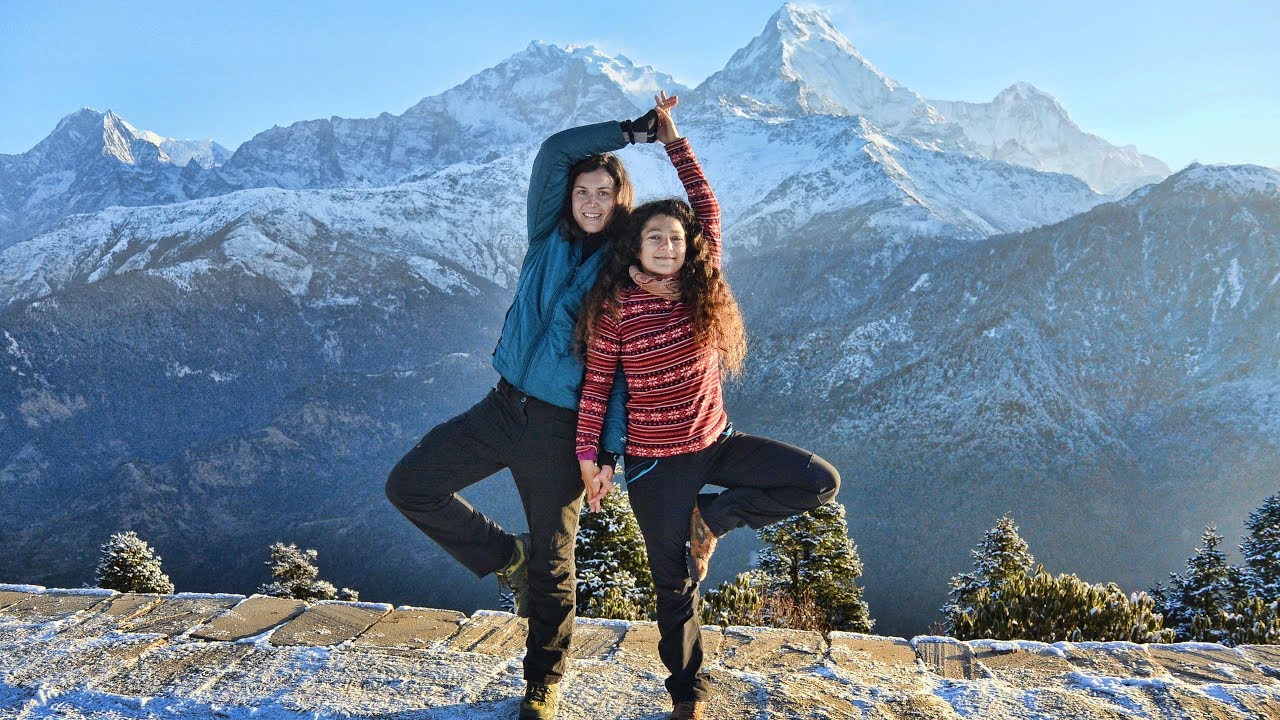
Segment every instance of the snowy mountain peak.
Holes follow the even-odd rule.
[[[564,48],[537,40],[518,53],[441,94],[424,99],[405,113],[405,118],[438,119],[472,134],[471,140],[501,148],[528,141],[530,135],[544,135],[573,125],[634,116],[653,104],[652,97],[660,87],[679,93],[686,89],[666,75],[646,66],[638,66],[625,58],[606,55],[592,46],[574,46]]]
[[[1003,90],[988,103],[936,100],[929,100],[950,122],[963,128],[966,147],[990,158],[1041,170],[1067,173],[1085,180],[1094,190],[1119,198],[1140,186],[1166,177],[1171,170],[1159,160],[1139,153],[1133,146],[1118,147],[1082,130],[1054,96],[1025,81],[1019,81]]]
[[[1023,81],[1017,81],[996,95],[992,102],[999,105],[1008,106],[1020,103],[1033,103],[1043,106],[1047,106],[1055,109],[1065,116],[1067,112],[1055,97],[1030,83]]]
[[[597,73],[611,80],[621,88],[640,109],[653,105],[652,97],[665,88],[669,95],[687,92],[689,88],[675,81],[670,75],[657,71],[651,65],[639,66],[623,55],[609,56],[593,46],[587,45],[583,46],[569,45],[563,50],[571,59],[583,62],[588,72]]]
[[[697,102],[718,106],[728,112],[745,117],[773,121],[792,119],[806,115],[862,115],[889,131],[930,138],[947,132],[935,126],[945,124],[944,118],[917,94],[901,85],[866,60],[822,11],[788,3],[770,18],[761,34],[734,54],[724,69],[711,76],[695,90]]]

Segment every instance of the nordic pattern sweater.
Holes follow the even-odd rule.
[[[639,457],[665,457],[699,451],[709,446],[728,424],[722,397],[718,350],[712,345],[695,343],[692,316],[685,302],[664,300],[632,284],[619,290],[617,314],[611,318],[602,314],[594,328],[586,357],[586,371],[579,403],[577,450],[579,459],[595,460],[616,368],[621,366],[627,386],[626,454]],[[686,137],[665,146],[685,190],[708,245],[710,261],[718,268],[721,261],[719,206]]]

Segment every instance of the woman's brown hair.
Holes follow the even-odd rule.
[[[563,203],[560,218],[560,226],[561,234],[570,241],[580,241],[587,235],[572,217],[572,199],[573,187],[579,175],[603,168],[615,182],[615,204],[607,224],[603,232],[607,237],[618,238],[625,227],[634,202],[634,189],[624,165],[618,157],[610,153],[604,153],[590,156],[579,161],[571,167],[568,175],[570,179]]]
[[[740,311],[720,268],[712,264],[708,244],[692,208],[682,200],[673,198],[646,203],[631,212],[624,234],[613,242],[611,254],[581,308],[575,332],[578,351],[585,353],[594,325],[602,314],[617,317],[619,291],[633,284],[629,270],[632,265],[638,266],[643,227],[650,218],[661,215],[670,216],[683,226],[686,245],[685,260],[679,271],[682,301],[690,307],[693,321],[695,340],[699,345],[714,343],[727,374],[739,374],[746,354],[746,334]]]

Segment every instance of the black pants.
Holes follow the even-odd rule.
[[[391,471],[386,487],[387,496],[398,510],[479,578],[504,566],[512,557],[515,539],[455,493],[505,468],[510,468],[526,514],[532,544],[528,570],[531,600],[524,673],[526,681],[553,684],[562,678],[575,615],[576,591],[574,548],[583,493],[575,451],[576,411],[557,407],[523,394],[504,381],[471,409],[432,429]]]
[[[821,505],[836,497],[840,481],[838,472],[829,463],[807,451],[777,441],[735,432],[730,427],[709,447],[699,452],[658,459],[626,456],[628,496],[646,544],[657,597],[659,655],[671,674],[665,683],[673,701],[708,699],[710,689],[709,675],[703,671],[698,584],[691,575],[685,546],[689,539],[691,513],[696,502],[707,525],[718,537],[744,525],[757,529]],[[718,494],[700,493],[706,483],[727,488]]]

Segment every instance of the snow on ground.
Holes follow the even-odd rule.
[[[299,616],[277,618],[269,628],[230,642],[201,639],[217,623],[253,625],[255,613],[279,599],[199,594],[147,596],[0,585],[0,718],[232,719],[361,718],[504,720],[514,717],[522,689],[523,622],[506,613],[479,612],[467,619],[460,613],[368,603],[327,602],[310,606]],[[703,640],[715,689],[709,718],[1014,718],[1280,718],[1279,648],[1232,649],[1210,644],[1147,646],[1119,643],[960,642],[944,637],[891,638],[849,633],[818,634],[778,629],[706,627]],[[575,653],[562,683],[562,719],[615,718],[654,720],[666,717],[665,672],[656,656],[657,629],[652,623],[581,619],[575,627]],[[289,644],[300,625],[332,645]]]

